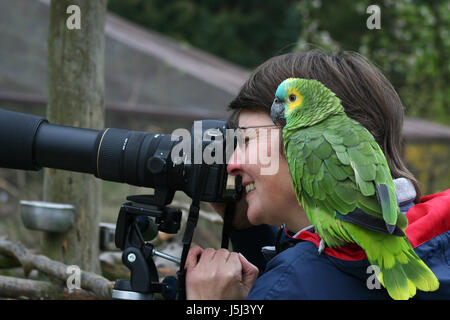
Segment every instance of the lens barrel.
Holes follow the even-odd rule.
[[[180,169],[170,164],[170,152],[176,141],[171,141],[171,136],[119,129],[109,128],[101,130],[84,129],[74,127],[51,124],[44,118],[0,109],[0,167],[27,170],[38,170],[43,167],[93,174],[97,177],[109,181],[122,182],[138,186],[151,187],[160,186],[177,187],[173,184],[179,183],[180,179],[168,178],[171,169],[176,175],[180,174]],[[166,168],[170,165],[170,169]]]
[[[101,135],[99,130],[83,129],[74,127],[55,125],[44,122],[40,126],[35,135],[33,150],[34,157],[31,161],[35,162],[40,167],[45,167],[87,173],[96,174],[96,159],[98,142]]]
[[[96,172],[96,176],[102,179],[111,181],[124,182],[133,185],[147,187],[153,187],[157,186],[175,188],[180,187],[179,182],[179,177],[181,168],[172,165],[170,152],[176,142],[171,140],[171,135],[154,134],[136,131],[131,131],[120,129],[109,128],[103,130],[98,145]],[[155,163],[161,164],[156,166]]]
[[[45,123],[46,119],[40,117],[19,113],[4,110],[0,109],[0,167],[28,170],[39,170],[40,166],[34,161],[34,142],[36,133],[41,124]]]

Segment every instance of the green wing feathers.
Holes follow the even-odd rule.
[[[393,236],[385,233],[375,232],[336,218],[336,211],[344,215],[358,208],[368,214],[383,219],[390,233],[397,226],[405,231],[407,224],[407,219],[398,208],[394,185],[387,162],[382,151],[370,133],[358,123],[342,113],[331,117],[315,125],[292,132],[283,131],[285,152],[297,198],[302,205],[308,218],[315,227],[320,236],[330,247],[342,245],[349,242],[354,242],[364,249],[371,264],[378,265],[381,271],[380,281],[393,299],[407,299],[415,294],[416,289],[427,291],[436,290],[439,285],[435,276],[415,253],[406,237]]]

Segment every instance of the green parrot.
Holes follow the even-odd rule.
[[[339,98],[319,81],[296,78],[285,79],[278,87],[271,109],[271,117],[275,124],[283,127],[284,149],[297,198],[322,241],[319,247],[319,255],[325,247],[336,247],[354,242],[364,250],[370,263],[379,267],[378,279],[386,289],[391,298],[406,300],[415,295],[417,289],[424,291],[433,291],[438,289],[439,283],[435,275],[416,254],[404,232],[409,223],[398,207],[395,188],[386,159],[381,149],[367,129],[346,115]]]

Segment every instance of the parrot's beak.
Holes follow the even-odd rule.
[[[284,127],[286,123],[286,120],[284,116],[284,106],[282,102],[277,98],[276,97],[271,107],[271,118],[275,125]]]

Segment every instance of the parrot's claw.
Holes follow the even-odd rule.
[[[325,242],[322,238],[319,244],[318,253],[320,255],[322,253],[326,246]]]

